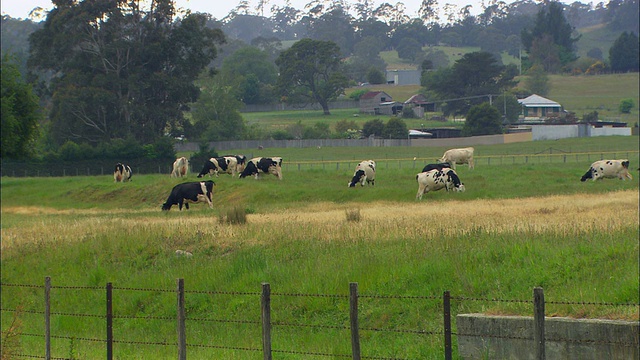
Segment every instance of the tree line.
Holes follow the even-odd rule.
[[[577,60],[575,44],[578,39],[569,20],[594,21],[594,12],[609,19],[608,26],[626,29],[609,51],[610,62],[592,70],[638,71],[637,16],[634,23],[627,15],[629,9],[638,8],[637,0],[614,1],[591,8],[552,2],[539,5],[526,1],[511,4],[493,3],[479,16],[471,16],[468,10],[452,14],[444,26],[437,20],[435,1],[424,1],[418,18],[410,19],[395,8],[381,7],[373,9],[360,2],[354,6],[356,16],[341,2],[317,5],[304,14],[288,6],[273,12],[272,18],[251,14],[244,1],[224,19],[218,21],[207,14],[180,12],[172,0],[156,0],[153,7],[145,7],[144,1],[58,3],[30,35],[27,61],[22,64],[19,51],[2,57],[2,157],[29,157],[56,150],[69,143],[94,147],[120,139],[133,139],[141,145],[154,143],[179,134],[202,141],[256,137],[257,130],[246,126],[239,111],[244,104],[280,102],[317,103],[329,115],[328,103],[343,93],[346,87],[362,81],[383,82],[386,65],[379,55],[382,50],[394,49],[401,58],[410,59],[422,72],[422,92],[431,100],[468,98],[472,100],[447,103],[441,108],[445,114],[466,114],[482,101],[473,99],[475,95],[503,94],[511,105],[515,98],[513,79],[520,69],[502,64],[500,53],[523,49],[523,70],[542,71],[536,79],[544,79],[544,74],[567,70],[567,65]],[[466,54],[451,67],[440,51],[430,51],[429,45],[443,44],[463,46],[480,45],[480,52]],[[513,117],[504,106],[503,123]],[[296,40],[288,47],[282,45],[283,40]],[[10,20],[3,16],[3,43],[6,23]]]

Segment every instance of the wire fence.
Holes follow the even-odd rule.
[[[441,295],[419,296],[411,295],[359,294],[358,283],[349,283],[349,294],[272,293],[270,284],[263,283],[260,291],[252,292],[185,290],[184,279],[177,279],[176,289],[116,287],[109,283],[104,287],[70,286],[53,286],[48,276],[43,285],[0,283],[3,296],[20,296],[22,291],[45,301],[31,300],[13,308],[2,306],[1,312],[8,315],[3,322],[3,352],[17,358],[50,359],[79,358],[74,356],[60,357],[62,341],[78,348],[80,343],[93,354],[106,352],[106,359],[123,358],[132,351],[126,347],[165,348],[160,352],[177,351],[179,359],[186,359],[188,352],[215,359],[216,350],[237,355],[254,354],[269,360],[280,355],[298,355],[305,358],[316,357],[363,359],[406,360],[418,357],[403,353],[401,349],[390,351],[389,355],[368,353],[368,342],[381,337],[406,337],[401,342],[430,342],[442,347],[438,351],[446,360],[451,358],[462,338],[500,339],[510,341],[524,341],[536,350],[536,359],[545,359],[545,341],[584,346],[603,346],[620,349],[625,353],[638,348],[638,336],[618,336],[615,340],[598,338],[595,334],[590,338],[581,338],[545,336],[545,306],[586,306],[638,310],[640,304],[581,301],[545,301],[542,288],[534,288],[533,297],[528,300],[451,296],[447,290]],[[534,313],[533,331],[507,334],[488,331],[482,333],[457,331],[455,317],[462,309],[474,308],[471,303],[489,304],[494,303],[513,304]],[[349,346],[326,346],[331,350],[273,347],[272,334],[282,337],[288,332],[295,336],[306,330],[312,331],[310,336],[334,337],[337,343],[349,339],[351,352],[341,350]],[[205,296],[213,303],[255,303],[260,305],[241,311],[235,319],[218,316],[212,305],[210,312],[195,309],[197,296]],[[142,293],[150,293],[155,297],[175,295],[177,300],[174,309],[156,310],[171,316],[159,316],[146,312],[142,315],[134,313],[144,304]],[[69,291],[82,293],[91,312],[69,311],[54,311],[53,306],[63,308]],[[427,304],[430,312],[437,310],[439,314],[428,313],[421,316],[436,319],[437,327],[404,309],[397,302]],[[15,320],[29,315],[40,317],[44,324],[44,333],[40,325],[21,330],[14,325]],[[227,331],[231,336],[214,339],[206,334],[208,324],[222,324],[230,327]],[[401,323],[398,319],[386,321],[378,319],[392,315],[415,318],[416,327],[401,327],[387,324]],[[69,318],[81,318],[83,323],[83,333],[70,333]],[[23,340],[31,354],[27,354],[19,347],[11,349],[11,338]],[[234,332],[247,335],[246,328],[262,330],[252,338],[233,336]],[[290,307],[307,309],[304,317],[287,313]],[[382,315],[371,310],[374,303],[384,309]],[[317,300],[329,301],[331,303],[318,308]],[[122,310],[114,312],[114,298]],[[187,330],[203,336],[187,336]],[[349,314],[335,313],[336,308]],[[145,339],[136,339],[140,334],[144,334]],[[219,297],[228,297],[227,301],[221,301]],[[177,328],[177,336],[170,335]],[[165,332],[159,329],[175,329]],[[35,319],[30,325],[39,323]],[[196,338],[208,340],[198,342]]]
[[[605,159],[616,159],[623,158],[628,159],[632,156],[637,156],[640,151],[603,151],[581,152],[563,152],[557,149],[549,149],[548,153],[527,154],[474,156],[475,166],[526,165],[572,163],[581,163],[590,164],[595,161]],[[41,164],[35,164],[3,161],[1,176],[18,177],[56,177],[79,176],[94,176],[113,175],[113,165],[84,162],[78,166],[67,164],[63,166],[49,166]],[[351,171],[362,159],[321,159],[289,161],[285,159],[282,166],[284,172],[314,170],[337,171],[346,170]],[[420,170],[425,164],[437,162],[435,158],[428,157],[395,158],[386,156],[382,158],[376,159],[377,169],[411,169]],[[152,162],[136,162],[131,165],[134,175],[143,174],[171,174],[171,164]],[[197,174],[202,168],[202,164],[190,164],[190,174]],[[254,155],[250,153],[249,158]]]

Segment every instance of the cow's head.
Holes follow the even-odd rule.
[[[355,172],[351,182],[349,182],[348,187],[355,187],[357,183],[361,183],[362,184],[366,178],[366,176],[365,171],[360,169]]]
[[[452,185],[452,190],[454,190],[460,192],[464,192],[465,190],[464,184],[461,181],[457,174],[452,170],[451,170],[447,172],[447,182]]]
[[[580,181],[583,182],[584,182],[588,179],[594,178],[593,177],[593,168],[589,167],[591,168],[582,176]]]
[[[622,162],[621,160],[621,165],[626,169],[630,168],[629,167],[629,160],[623,160]]]

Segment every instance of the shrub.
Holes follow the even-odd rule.
[[[364,137],[368,137],[372,135],[377,136],[381,136],[383,133],[385,126],[383,122],[379,119],[374,119],[369,121],[368,121],[363,124],[362,131]]]
[[[627,114],[631,112],[631,111],[635,106],[634,100],[630,98],[626,98],[628,99],[622,99],[620,102],[619,106],[619,110],[621,113],[625,113]]]
[[[599,115],[597,111],[594,111],[583,115],[583,122],[594,122],[598,121],[598,115]]]
[[[203,164],[211,158],[214,157],[218,157],[218,153],[213,149],[209,149],[209,143],[205,142],[199,143],[199,152],[193,153],[189,160],[191,164],[199,165]]]
[[[352,92],[349,96],[350,99],[354,100],[358,100],[360,99],[362,95],[366,94],[369,90],[365,89],[360,89]]]
[[[239,206],[235,206],[227,210],[226,213],[219,215],[219,222],[229,224],[246,224],[247,220],[247,212],[243,207]]]
[[[362,215],[361,217],[360,209],[349,209],[345,211],[346,215],[346,220],[349,222],[358,222],[362,220]]]

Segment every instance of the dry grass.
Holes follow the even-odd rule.
[[[34,245],[56,242],[72,242],[109,233],[116,229],[125,229],[130,232],[147,232],[169,237],[199,238],[205,241],[220,243],[267,244],[286,238],[334,241],[356,241],[369,238],[374,234],[377,239],[413,238],[418,239],[481,233],[497,234],[522,232],[533,233],[541,232],[564,234],[583,233],[590,230],[614,230],[638,223],[639,195],[638,189],[595,195],[561,195],[535,198],[461,201],[424,201],[411,204],[383,202],[373,203],[358,211],[360,221],[349,221],[344,214],[352,209],[352,204],[316,203],[301,209],[292,209],[270,214],[247,214],[246,224],[239,226],[219,223],[219,219],[205,209],[192,210],[189,214],[174,213],[160,216],[149,211],[56,210],[38,207],[2,207],[2,215],[17,214],[25,217],[25,227],[18,224],[2,228],[2,251],[29,244]]]

